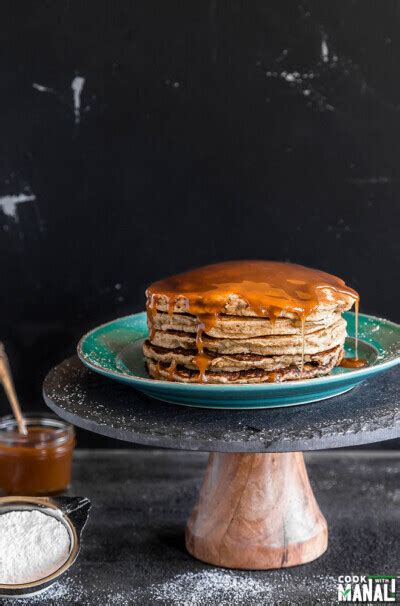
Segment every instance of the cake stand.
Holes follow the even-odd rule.
[[[208,465],[198,501],[193,510],[186,527],[186,543],[188,551],[196,558],[217,566],[245,569],[267,569],[288,567],[312,561],[326,551],[328,539],[327,523],[320,510],[309,481],[302,451],[360,445],[400,437],[400,367],[394,368],[374,378],[345,394],[331,399],[296,407],[240,411],[203,409],[172,405],[152,399],[127,386],[109,380],[89,371],[76,357],[71,357],[53,369],[45,379],[43,393],[47,405],[62,418],[82,428],[107,436],[148,446],[211,452]]]

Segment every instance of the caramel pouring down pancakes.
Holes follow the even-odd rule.
[[[358,312],[359,295],[339,278],[324,272],[289,263],[266,261],[231,261],[207,266],[170,277],[153,283],[147,290],[147,311],[150,336],[143,346],[149,375],[156,379],[186,382],[237,383],[273,382],[311,378],[327,374],[343,360],[346,323],[340,314],[355,305]]]

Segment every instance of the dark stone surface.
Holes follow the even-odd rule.
[[[65,361],[50,372],[44,383],[44,394],[47,404],[60,416],[81,427],[104,435],[145,445],[191,450],[238,452],[257,452],[302,451],[357,445],[400,437],[400,367],[395,368],[384,373],[346,394],[318,403],[286,408],[251,411],[225,411],[201,409],[173,405],[148,398],[132,388],[104,378],[86,369],[77,358],[73,357]]]
[[[330,536],[328,552],[312,563],[282,571],[229,571],[208,566],[190,557],[184,548],[184,527],[198,491],[207,457],[200,453],[176,453],[165,451],[95,451],[77,451],[71,493],[89,497],[93,505],[88,523],[84,532],[82,553],[69,574],[46,593],[31,600],[20,600],[18,604],[62,605],[139,606],[227,606],[322,605],[331,606],[337,602],[337,576],[344,574],[396,574],[400,558],[400,532],[399,515],[400,493],[400,457],[394,453],[310,453],[306,457],[310,478],[319,504],[328,521]],[[16,602],[3,602],[4,606],[13,606]]]

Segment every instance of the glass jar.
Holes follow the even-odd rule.
[[[52,415],[31,414],[25,418],[28,435],[19,434],[15,419],[11,416],[0,418],[0,491],[8,495],[52,495],[62,492],[67,489],[71,481],[72,456],[75,444],[75,434],[73,426]]]

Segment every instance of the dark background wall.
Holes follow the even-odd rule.
[[[51,366],[73,352],[80,334],[104,320],[143,309],[145,285],[157,278],[208,262],[238,258],[265,258],[291,260],[338,274],[361,293],[362,310],[400,321],[399,303],[400,5],[396,0],[362,0],[295,2],[286,0],[130,1],[79,0],[59,2],[39,0],[35,2],[3,1],[0,7],[0,244],[1,266],[0,335],[9,352],[24,409],[41,408],[41,381]],[[105,443],[99,439],[81,433],[81,445]],[[0,398],[0,414],[7,411],[6,401]]]

